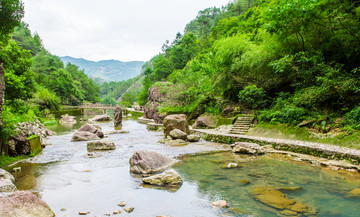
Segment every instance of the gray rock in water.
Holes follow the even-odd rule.
[[[180,185],[184,182],[183,181],[179,174],[173,169],[169,169],[163,173],[156,175],[148,177],[142,179],[143,182],[147,184],[162,186],[171,185]]]
[[[169,134],[170,135],[172,139],[180,139],[184,140],[187,139],[187,134],[181,130],[177,129],[172,130]]]
[[[3,217],[25,216],[28,217],[51,217],[55,216],[55,215],[47,204],[35,195],[29,191],[18,191],[11,194],[0,198],[0,216]]]
[[[74,116],[70,116],[67,114],[63,115],[61,115],[61,120],[60,118],[59,122],[69,122],[76,123],[75,117]]]
[[[265,152],[260,145],[254,143],[240,142],[236,142],[233,148],[232,152],[236,153],[247,154],[265,154]]]
[[[0,169],[0,191],[1,193],[6,192],[6,193],[10,192],[14,192],[18,190],[14,184],[15,180],[13,176],[9,173],[6,171],[2,169]]]
[[[187,141],[192,142],[196,142],[200,141],[200,136],[195,134],[192,134],[187,136]]]
[[[97,125],[91,124],[86,123],[86,124],[81,127],[78,131],[84,131],[92,133],[96,135],[100,138],[103,138],[104,137],[104,133],[102,131],[101,127]]]
[[[117,105],[114,112],[114,123],[115,127],[118,127],[122,125],[122,110],[120,106],[118,105]]]
[[[143,174],[149,174],[158,172],[162,171],[166,169],[175,163],[176,161],[156,152],[144,151],[136,151],[132,156],[129,161],[130,165],[130,172],[134,173]]]
[[[94,117],[88,120],[93,121],[110,121],[111,119],[111,117],[109,115],[105,114],[103,115],[97,115]]]
[[[112,150],[116,149],[116,147],[113,141],[109,139],[102,139],[102,140],[90,142],[87,143],[87,150],[91,151],[94,150]]]
[[[100,140],[100,138],[95,134],[90,132],[84,131],[78,131],[76,132],[75,132],[72,138],[72,141],[83,141],[96,140]]]

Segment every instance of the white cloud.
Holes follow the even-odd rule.
[[[162,44],[167,40],[172,40],[177,32],[183,32],[185,25],[196,17],[198,11],[209,7],[215,6],[219,7],[223,5],[227,4],[228,0],[184,0],[180,1],[164,0],[58,0],[23,0],[25,7],[25,14],[24,21],[28,23],[33,32],[37,31],[43,41],[46,48],[52,53],[59,56],[69,56],[80,57],[92,60],[115,59],[124,61],[137,60],[148,60],[155,55],[160,52]]]

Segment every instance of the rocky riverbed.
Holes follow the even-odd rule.
[[[11,168],[7,168],[14,176],[16,180],[16,187],[20,190],[31,190],[41,197],[50,207],[57,216],[78,216],[80,212],[90,216],[103,216],[120,211],[128,216],[276,216],[292,212],[297,208],[291,205],[284,209],[280,209],[272,204],[270,199],[264,200],[262,195],[270,189],[277,195],[286,199],[286,203],[292,204],[297,203],[302,204],[306,207],[299,214],[316,212],[316,216],[353,216],[359,212],[357,191],[360,187],[360,178],[358,173],[344,170],[333,170],[328,168],[314,167],[306,162],[293,160],[295,157],[285,154],[271,154],[255,156],[232,153],[230,145],[220,144],[200,140],[199,142],[176,145],[158,143],[164,136],[162,132],[147,131],[146,125],[139,124],[134,120],[123,120],[123,130],[130,133],[108,134],[106,132],[114,131],[113,124],[109,122],[99,124],[106,137],[114,142],[116,149],[108,151],[88,151],[87,146],[87,141],[71,142],[71,138],[76,129],[59,131],[57,136],[49,137],[53,145],[46,148],[41,155],[13,167],[21,167],[21,172],[13,172]],[[182,180],[182,184],[166,186],[143,184],[147,177],[130,173],[129,160],[135,151],[155,151],[179,162],[172,167]],[[164,177],[168,173],[162,171],[163,177],[155,177],[155,183],[163,183]],[[124,200],[124,207],[118,205]],[[129,211],[134,208],[130,213],[126,213],[125,208]],[[222,208],[223,200],[227,205]],[[327,206],[331,200],[331,207]],[[228,167],[229,163],[234,166]]]

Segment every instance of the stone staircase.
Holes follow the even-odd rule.
[[[234,124],[229,133],[232,134],[240,134],[242,135],[246,133],[252,127],[253,127],[254,116],[252,115],[245,115],[237,118]]]

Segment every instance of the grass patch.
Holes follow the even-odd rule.
[[[275,138],[280,139],[299,140],[304,141],[321,143],[342,146],[340,147],[345,147],[360,150],[360,132],[358,132],[348,135],[345,132],[334,135],[330,135],[326,138],[320,137],[320,134],[316,135],[309,132],[307,128],[300,128],[296,126],[289,125],[283,124],[279,124],[261,123],[254,128],[249,131],[246,135],[252,136],[263,137]]]
[[[44,125],[46,126],[50,126],[58,124],[57,123],[57,121],[55,120],[47,120],[49,121],[44,121]]]
[[[14,157],[6,156],[1,155],[0,158],[0,168],[3,168],[11,164],[16,163],[14,162],[24,159],[26,159],[30,156],[23,156],[25,155],[19,156]]]

